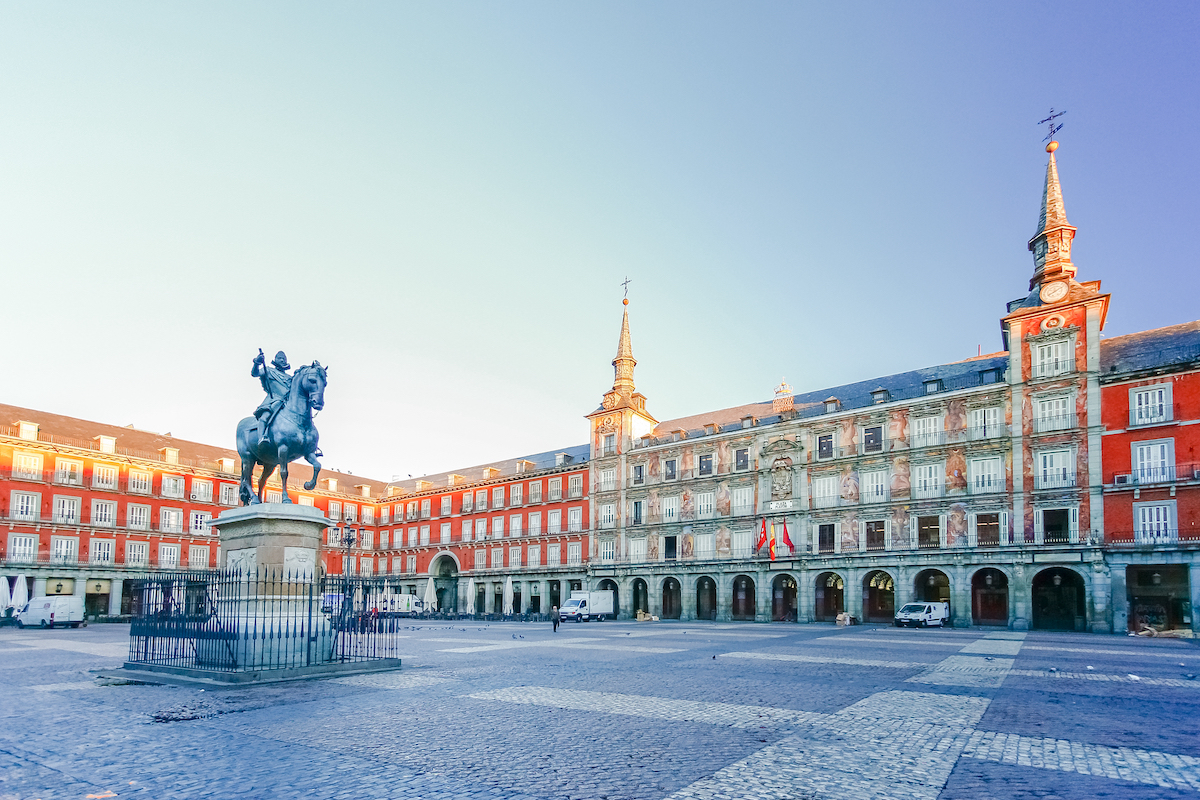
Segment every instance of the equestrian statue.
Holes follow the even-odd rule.
[[[324,392],[327,381],[327,369],[317,362],[297,368],[293,374],[289,374],[290,365],[283,351],[278,352],[269,365],[261,349],[253,361],[251,376],[259,379],[266,395],[252,416],[242,419],[238,424],[236,433],[237,449],[242,461],[242,469],[239,496],[243,506],[262,503],[265,484],[278,466],[281,474],[283,503],[291,503],[287,488],[288,466],[294,460],[303,459],[313,466],[312,479],[304,483],[304,489],[310,491],[315,488],[321,466],[317,458],[322,455],[318,445],[319,434],[313,424],[314,412],[319,412],[324,406]],[[262,466],[257,493],[253,489],[253,471],[256,465]]]

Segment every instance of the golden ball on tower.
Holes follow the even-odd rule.
[[[627,298],[623,298],[623,305],[625,305],[627,306],[629,302]]]
[[[1059,146],[1059,142],[1051,140],[1046,146],[1046,151],[1049,153],[1053,153]]]

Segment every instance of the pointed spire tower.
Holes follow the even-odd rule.
[[[1077,271],[1070,258],[1072,240],[1077,230],[1067,220],[1054,152],[1058,149],[1058,141],[1051,141],[1046,148],[1049,158],[1037,231],[1028,244],[1028,248],[1034,255],[1035,271],[1030,283],[1030,291],[1034,290],[1044,283],[1060,279],[1073,279]]]
[[[593,427],[594,453],[612,455],[626,450],[633,439],[649,433],[657,425],[657,421],[645,411],[645,396],[637,392],[634,381],[634,372],[637,362],[633,355],[629,325],[628,298],[622,300],[625,307],[622,320],[616,357],[612,361],[614,372],[614,382],[612,388],[604,395],[600,408],[588,415]]]

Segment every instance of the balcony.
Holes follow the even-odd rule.
[[[1034,418],[1033,429],[1035,433],[1046,433],[1070,430],[1078,427],[1078,423],[1077,416],[1073,413],[1064,415]]]
[[[1105,538],[1105,545],[1117,547],[1151,546],[1160,545],[1191,544],[1200,544],[1200,528],[1193,527],[1182,529],[1159,527],[1150,527],[1139,530],[1127,531],[1106,531]]]
[[[1010,426],[1003,424],[995,424],[969,428],[967,430],[968,439],[971,441],[983,441],[991,439],[996,439],[1009,436],[1010,432]]]
[[[1131,428],[1168,423],[1175,420],[1174,409],[1172,405],[1163,403],[1146,407],[1136,408],[1131,408],[1129,412],[1129,427]]]
[[[943,445],[946,441],[946,431],[942,430],[913,434],[910,443],[910,448],[922,448]]]
[[[942,497],[944,486],[940,483],[914,483],[912,486],[912,494],[915,499],[929,499]]]
[[[1114,475],[1113,486],[1142,486],[1183,481],[1200,480],[1200,464],[1184,464],[1182,465],[1166,465],[1140,468],[1130,473],[1123,473]]]
[[[1043,473],[1038,476],[1035,489],[1039,490],[1053,490],[1058,489],[1073,488],[1077,485],[1075,472],[1065,472]]]
[[[1054,359],[1032,365],[1031,378],[1048,378],[1071,374],[1075,372],[1075,363],[1074,359]]]

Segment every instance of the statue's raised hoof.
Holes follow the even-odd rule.
[[[303,488],[307,491],[312,491],[315,487],[317,481],[308,481],[303,484]]]

